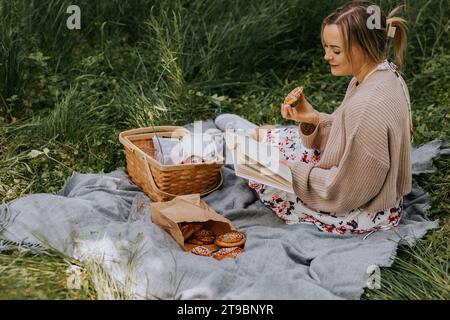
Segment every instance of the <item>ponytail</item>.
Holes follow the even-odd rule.
[[[400,67],[402,65],[403,61],[404,52],[407,46],[407,29],[406,20],[400,17],[393,16],[403,7],[401,5],[390,12],[388,16],[386,21],[387,27],[386,29],[389,34],[389,28],[395,28],[395,32],[393,38],[388,37],[388,42],[391,38],[393,41],[395,61]]]

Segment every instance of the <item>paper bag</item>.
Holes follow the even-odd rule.
[[[211,208],[200,198],[200,194],[192,194],[179,196],[167,202],[156,202],[151,204],[151,213],[153,222],[161,227],[169,233],[184,250],[188,251],[194,247],[195,245],[184,243],[184,238],[178,224],[182,222],[204,222],[205,228],[213,232],[217,236],[236,229],[231,222],[231,221],[221,216]]]

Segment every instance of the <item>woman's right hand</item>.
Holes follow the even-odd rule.
[[[288,94],[285,99],[281,107],[281,114],[284,119],[292,120],[303,123],[310,123],[317,126],[319,122],[319,117],[318,113],[305,98],[303,90],[303,87],[297,87]],[[294,108],[290,105],[298,103]]]

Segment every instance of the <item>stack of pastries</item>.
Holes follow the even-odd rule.
[[[206,229],[203,223],[193,222],[195,223],[180,223],[179,226],[184,238],[185,242],[196,246],[191,249],[191,253],[202,256],[214,257],[217,260],[221,260],[225,258],[235,258],[244,252],[243,246],[246,241],[246,237],[242,232],[236,231],[225,232],[224,234],[216,235],[211,231]]]

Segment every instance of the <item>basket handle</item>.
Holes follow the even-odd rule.
[[[148,164],[147,157],[143,157],[146,173],[147,171],[147,176],[149,177],[150,183],[154,191],[163,196],[173,198],[179,195],[172,194],[162,191],[158,188],[153,178],[153,176],[150,169]],[[219,170],[220,180],[218,184],[212,188],[201,193],[200,194],[201,197],[205,196],[215,191],[222,186],[223,182],[224,182],[224,178],[221,170]]]
[[[167,132],[172,132],[178,130],[180,130],[185,131],[190,133],[191,132],[187,129],[183,127],[179,126],[157,126],[155,127],[146,127],[134,129],[129,130],[121,132],[119,136],[126,136],[130,135],[146,133]]]
[[[167,132],[182,131],[187,134],[191,133],[190,132],[190,131],[183,127],[177,126],[159,126],[155,127],[148,127],[133,129],[121,132],[119,135],[119,140],[122,144],[126,146],[132,150],[135,150],[136,148],[129,140],[127,137],[131,135],[150,133],[158,133]]]
[[[133,129],[121,132],[119,135],[119,140],[124,146],[129,148],[134,153],[138,153],[142,157],[146,159],[147,155],[128,140],[127,136],[131,135],[148,133],[165,132],[172,132],[178,130],[185,132],[187,134],[191,132],[184,127],[178,126],[158,126],[156,127],[148,127]]]

